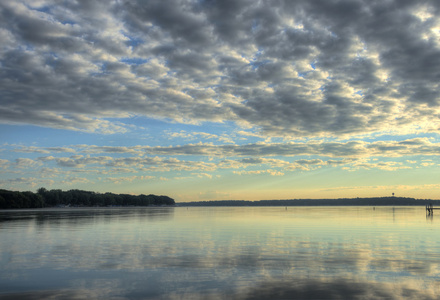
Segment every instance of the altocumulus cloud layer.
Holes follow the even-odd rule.
[[[235,195],[217,192],[237,181],[226,182],[226,176],[278,178],[288,175],[277,187],[286,190],[308,186],[300,181],[293,187],[288,185],[294,174],[321,169],[330,170],[333,183],[321,188],[331,189],[358,189],[392,177],[382,172],[417,170],[404,176],[431,179],[414,183],[420,189],[424,186],[439,187],[434,169],[438,166],[440,113],[440,1],[389,0],[385,1],[347,0],[250,1],[246,0],[54,1],[39,0],[0,1],[0,127],[21,133],[16,125],[25,125],[38,135],[21,139],[7,137],[0,149],[0,187],[25,189],[46,185],[55,187],[80,186],[103,190],[109,189],[95,183],[109,184],[156,182],[157,192],[168,193],[159,182],[170,180],[184,180],[183,189],[201,189],[201,180],[188,186],[188,178],[211,180],[212,187],[206,187],[202,193],[228,198]],[[369,173],[357,182],[346,183],[336,177],[360,170],[378,170],[383,173]],[[59,129],[51,132],[60,135],[43,142],[43,128]],[[382,184],[393,188],[411,183],[395,179]],[[125,191],[144,192],[133,185]],[[251,182],[243,190],[255,187],[259,183]],[[376,182],[361,182],[367,178],[377,178]],[[61,136],[64,142],[52,142]]]
[[[169,1],[43,1],[0,1],[0,38],[2,42],[0,56],[0,118],[3,123],[21,123],[67,129],[106,133],[123,132],[129,130],[125,124],[109,119],[138,115],[189,123],[233,121],[241,125],[255,128],[268,135],[286,136],[334,136],[378,132],[384,130],[438,130],[440,59],[440,5],[438,1],[329,1],[325,0],[289,1],[206,1],[175,0]]]

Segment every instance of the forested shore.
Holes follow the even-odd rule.
[[[18,191],[12,191],[0,189],[0,209],[40,208],[61,206],[64,207],[92,207],[96,206],[100,207],[113,206],[131,206],[174,205],[175,200],[167,196],[147,195],[133,195],[125,194],[99,193],[74,189],[68,191],[64,191],[57,189],[48,190],[44,188],[40,188],[36,193],[29,191],[22,192]]]
[[[51,207],[98,207],[121,206],[149,206],[176,205],[175,200],[167,196],[149,195],[139,195],[104,193],[100,193],[75,189],[64,191],[57,189],[48,190],[44,188],[40,188],[36,193],[29,191],[22,192],[0,189],[0,209],[38,208]],[[178,206],[425,206],[429,204],[440,207],[440,200],[407,198],[408,197],[371,197],[369,198],[349,198],[327,199],[297,199],[275,200],[259,200],[255,201],[241,200],[219,200],[177,203]]]
[[[440,206],[440,200],[423,199],[419,199],[403,197],[372,197],[370,198],[350,198],[328,199],[299,199],[277,200],[261,200],[257,201],[235,200],[221,200],[211,201],[189,202],[183,202],[177,204],[180,206],[424,206],[428,204],[431,204],[435,206]]]

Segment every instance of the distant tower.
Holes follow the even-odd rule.
[[[392,194],[393,198],[394,196],[394,191]]]

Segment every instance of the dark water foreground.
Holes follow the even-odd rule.
[[[439,299],[440,293],[440,214],[427,218],[423,207],[290,207],[171,207],[165,208],[69,209],[0,211],[0,299]]]

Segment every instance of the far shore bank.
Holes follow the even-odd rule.
[[[424,206],[432,204],[434,206],[440,206],[440,200],[424,199],[419,199],[403,197],[372,197],[368,198],[349,198],[327,199],[296,199],[274,200],[258,200],[254,201],[244,200],[219,200],[190,202],[177,202],[176,206],[190,207],[193,206]]]

